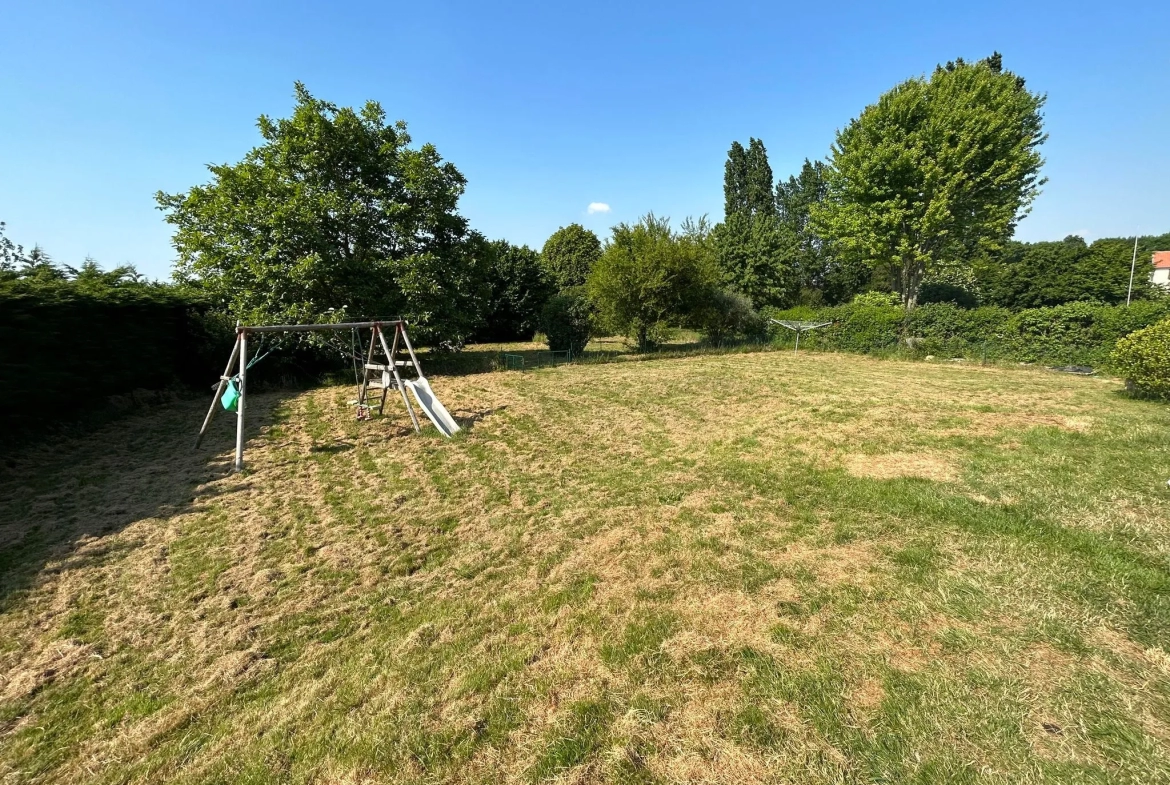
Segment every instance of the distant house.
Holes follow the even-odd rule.
[[[1151,282],[1165,288],[1170,289],[1170,251],[1158,251],[1153,253],[1153,269],[1151,273]]]

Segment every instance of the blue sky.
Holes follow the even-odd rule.
[[[89,254],[107,267],[130,262],[152,277],[167,277],[173,257],[169,228],[153,205],[155,190],[178,191],[207,180],[206,164],[238,161],[258,140],[255,117],[289,113],[295,79],[326,100],[352,106],[376,98],[392,119],[407,119],[414,142],[432,141],[470,180],[460,209],[482,233],[538,247],[556,227],[577,221],[598,231],[651,210],[679,221],[687,215],[722,217],[722,165],[731,140],[762,137],[777,175],[794,173],[804,158],[824,157],[836,130],[895,83],[958,56],[974,60],[999,49],[1008,68],[1026,77],[1031,88],[1047,93],[1046,187],[1016,236],[1028,240],[1170,232],[1170,3],[987,3],[857,4],[513,3],[37,2],[1,1],[0,219],[16,242],[41,245],[60,261],[76,264]],[[611,212],[587,214],[591,202],[610,204]]]

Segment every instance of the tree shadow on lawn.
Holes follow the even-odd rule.
[[[136,522],[205,510],[213,499],[249,490],[249,482],[218,482],[231,474],[234,440],[225,444],[225,419],[234,432],[234,417],[219,417],[200,450],[191,449],[208,402],[202,396],[122,417],[82,435],[57,436],[13,454],[0,469],[0,613],[5,611],[32,585],[49,562],[68,563],[70,555],[82,545],[118,532]],[[296,391],[249,396],[248,439],[253,442],[261,429],[275,420],[276,409]]]

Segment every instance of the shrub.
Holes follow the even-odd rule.
[[[900,305],[900,301],[899,297],[896,293],[879,291],[874,290],[860,293],[854,296],[850,304],[861,306],[895,306]]]
[[[919,304],[948,303],[964,308],[972,309],[978,306],[978,298],[969,289],[953,283],[937,281],[923,283],[919,295]]]
[[[1012,355],[1023,361],[1056,364],[1077,364],[1097,367],[1108,366],[1112,350],[1118,340],[1129,333],[1147,326],[1168,315],[1165,303],[1147,301],[1134,303],[1130,306],[1110,306],[1085,302],[1070,303],[1053,307],[1024,310],[1015,314],[1006,325],[1007,338],[1010,342]]]
[[[1136,331],[1118,341],[1111,358],[1115,370],[1126,378],[1128,387],[1141,394],[1170,399],[1170,317],[1153,325]]]
[[[569,351],[575,357],[582,353],[592,336],[594,323],[592,309],[582,287],[572,287],[550,298],[542,310],[541,319],[541,329],[545,333],[550,350],[557,351]]]
[[[703,332],[705,338],[708,342],[718,345],[730,340],[754,338],[760,338],[766,335],[765,321],[754,308],[750,299],[745,295],[733,290],[723,289],[713,289],[706,304],[697,316],[697,325]]]
[[[634,225],[622,224],[615,226],[602,254],[590,274],[587,284],[590,298],[596,305],[606,329],[635,338],[639,350],[651,349],[671,328],[694,320],[716,280],[717,272],[701,230],[677,233],[672,230],[668,219],[648,214]]]

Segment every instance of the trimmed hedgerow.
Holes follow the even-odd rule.
[[[767,310],[768,318],[831,321],[833,325],[806,334],[801,340],[801,347],[868,353],[906,352],[911,354],[1008,360],[1056,365],[1081,365],[1110,369],[1113,349],[1119,339],[1170,315],[1170,303],[1163,301],[1138,301],[1128,307],[1077,303],[1014,312],[997,306],[965,309],[950,303],[936,303],[921,306],[908,313],[899,306],[857,303],[820,309]],[[792,335],[779,328],[772,333],[776,342],[791,343]]]
[[[208,313],[206,306],[171,286],[141,285],[86,288],[66,282],[38,283],[15,281],[0,284],[0,398],[5,404],[0,411],[0,432],[5,433],[4,446],[14,445],[51,424],[105,405],[109,397],[147,390],[204,383],[217,377],[231,341],[230,328]]]

